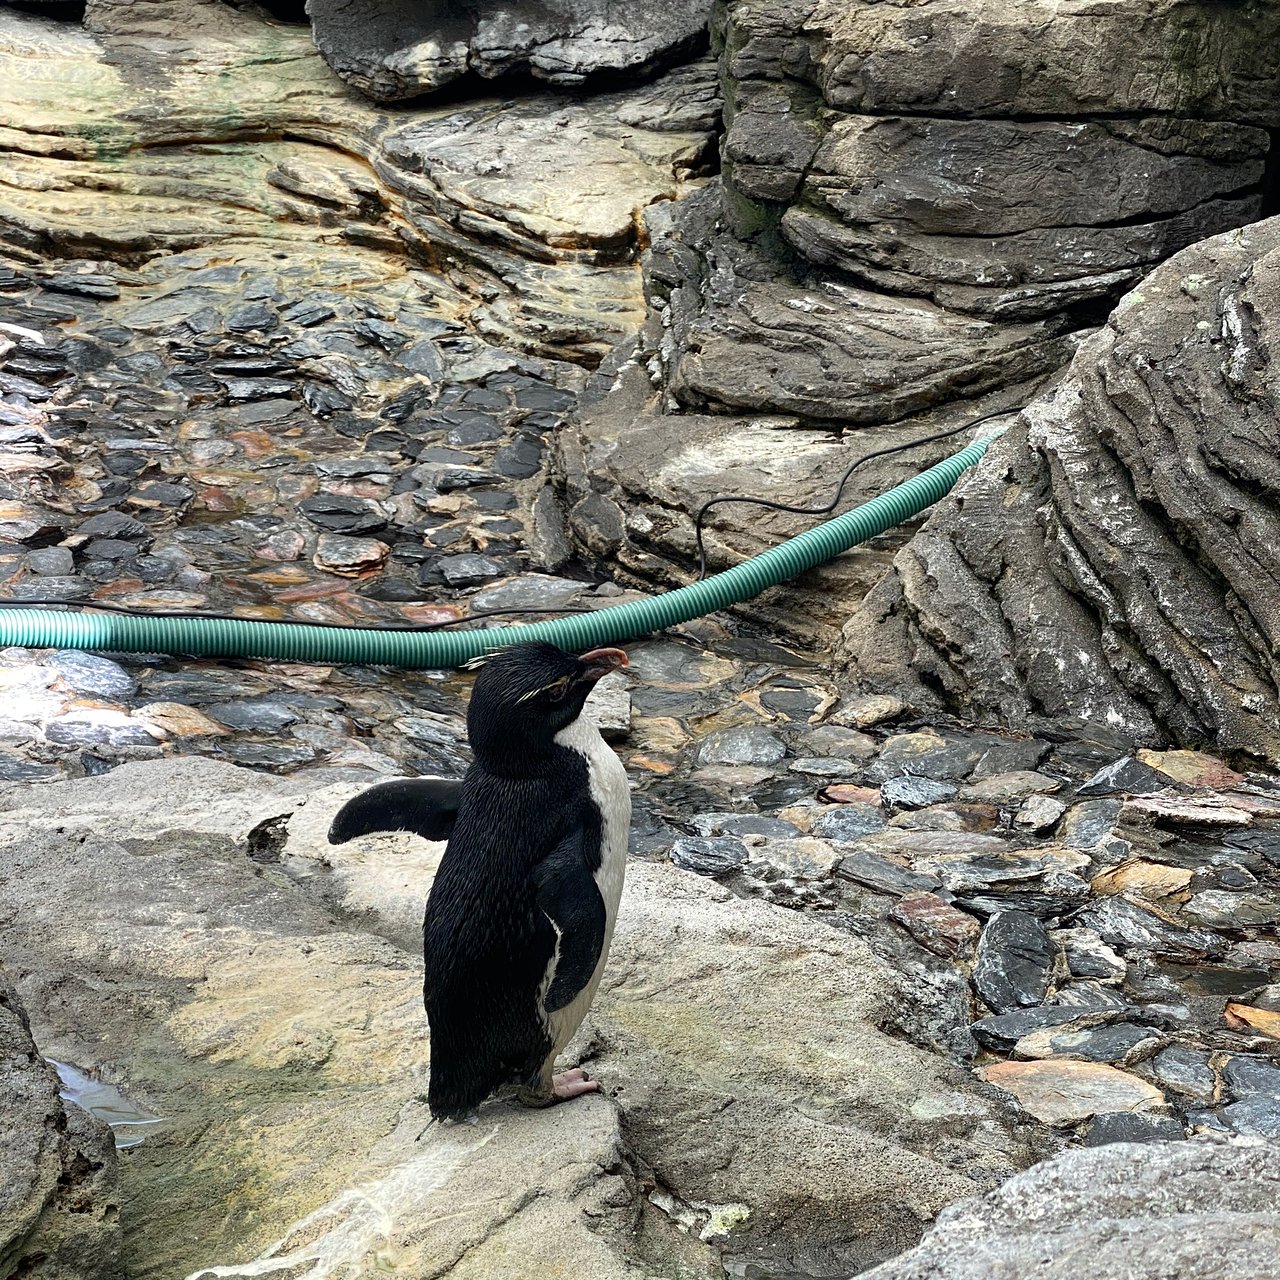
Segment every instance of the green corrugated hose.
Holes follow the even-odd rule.
[[[379,664],[411,668],[450,668],[498,648],[531,641],[548,641],[565,650],[580,651],[659,630],[747,600],[893,527],[943,498],[967,469],[981,460],[991,437],[975,442],[930,469],[862,505],[710,578],[650,599],[560,619],[519,626],[448,631],[383,630],[372,628],[320,627],[245,619],[126,616],[36,609],[0,610],[0,645],[335,663]]]

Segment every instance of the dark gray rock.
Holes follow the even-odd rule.
[[[1260,1094],[1280,1101],[1280,1063],[1237,1055],[1228,1060],[1223,1070],[1224,1081],[1232,1096],[1238,1100]]]
[[[1167,1089],[1179,1095],[1202,1102],[1212,1101],[1216,1088],[1216,1078],[1207,1053],[1181,1045],[1173,1045],[1156,1054],[1149,1062],[1148,1068],[1152,1076]]]
[[[312,523],[333,532],[351,534],[379,532],[387,526],[387,519],[374,504],[366,500],[330,494],[320,494],[299,503],[299,508],[304,516]]]
[[[1179,1121],[1171,1117],[1129,1112],[1114,1112],[1101,1114],[1092,1120],[1084,1138],[1084,1147],[1096,1147],[1114,1143],[1135,1143],[1159,1141],[1176,1141],[1185,1137],[1183,1126]]]
[[[1266,1095],[1255,1095],[1223,1107],[1222,1115],[1236,1133],[1254,1135],[1270,1138],[1280,1138],[1280,1098]]]
[[[1187,248],[1160,267],[1114,311],[1105,328],[1084,343],[1064,381],[1038,398],[952,497],[944,501],[845,631],[845,651],[860,681],[920,706],[936,705],[942,688],[948,711],[978,720],[1023,726],[1034,716],[1075,717],[1149,746],[1175,741],[1280,760],[1280,703],[1269,671],[1280,636],[1280,522],[1269,481],[1280,445],[1280,403],[1266,357],[1280,305],[1280,220],[1270,219]],[[1168,589],[1155,604],[1148,574],[1154,564]],[[965,635],[962,647],[939,646],[933,637]],[[1241,537],[1241,521],[1257,533]]]
[[[1057,834],[1061,842],[1069,847],[1083,849],[1091,849],[1113,834],[1124,801],[1119,800],[1090,800],[1070,807]]]
[[[1079,923],[1097,932],[1107,943],[1123,951],[1143,951],[1180,959],[1214,958],[1226,953],[1227,941],[1219,935],[1206,930],[1184,928],[1121,896],[1102,898],[1084,911],[1079,918]]]
[[[955,797],[960,789],[954,784],[907,774],[890,779],[881,785],[880,794],[882,803],[891,811],[916,810],[944,802]]]
[[[137,688],[136,681],[118,663],[98,655],[71,650],[62,650],[50,656],[46,661],[47,665],[55,669],[66,683],[76,691],[110,700],[124,701],[132,697]]]
[[[916,891],[929,891],[939,888],[938,877],[911,871],[873,853],[861,851],[842,859],[835,868],[836,875],[882,893],[900,896]]]
[[[502,573],[502,566],[489,557],[473,553],[462,553],[455,555],[442,557],[439,563],[439,569],[450,587],[463,587],[491,580]]]
[[[277,733],[300,721],[301,715],[280,703],[265,701],[231,700],[208,705],[205,709],[211,716],[229,727],[254,732]]]
[[[785,746],[770,731],[761,726],[742,726],[715,731],[702,741],[698,754],[699,763],[710,765],[771,765],[780,762],[785,754]]]
[[[813,826],[813,834],[836,843],[851,843],[863,837],[885,829],[886,819],[884,813],[876,806],[866,804],[852,803],[829,808],[820,814]]]
[[[1022,911],[1000,911],[990,918],[980,938],[973,974],[974,985],[984,1002],[996,1013],[1005,1013],[1024,1007],[1038,1005],[1047,991],[1052,962],[1052,949],[1045,927],[1036,917]]]
[[[1091,797],[1118,794],[1147,794],[1163,790],[1169,785],[1169,780],[1153,769],[1132,757],[1118,759],[1097,772],[1078,788],[1078,796]]]
[[[670,859],[677,866],[704,876],[716,877],[728,874],[741,867],[747,859],[747,849],[740,839],[725,837],[686,837],[678,840],[671,846]]]
[[[30,551],[26,558],[27,566],[33,574],[44,576],[68,576],[74,572],[74,559],[71,551],[63,547],[48,547]]]
[[[780,818],[758,814],[708,813],[696,815],[688,821],[701,836],[727,836],[740,837],[750,835],[759,835],[774,839],[790,839],[803,835],[795,824]]]
[[[695,51],[704,38],[709,11],[695,0],[565,0],[514,9],[488,0],[462,6],[437,0],[310,0],[307,7],[317,46],[336,73],[366,94],[383,102],[418,97],[469,73],[488,78],[522,71],[557,85],[576,86],[597,77],[645,74]]]
[[[1123,1022],[1118,1022],[1094,1028],[1053,1030],[1036,1034],[1036,1045],[1049,1049],[1051,1057],[1110,1063],[1123,1062],[1136,1053],[1147,1052],[1159,1045],[1162,1039],[1161,1035],[1151,1028]],[[1039,1052],[1034,1056],[1045,1056]],[[1026,1052],[1020,1047],[1018,1052]]]

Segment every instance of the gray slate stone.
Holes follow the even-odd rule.
[[[714,877],[728,874],[743,865],[747,858],[747,849],[740,839],[725,837],[686,837],[676,841],[670,850],[670,859],[678,867],[702,875]]]
[[[698,757],[701,764],[718,765],[770,765],[778,763],[785,756],[785,748],[781,741],[768,730],[759,726],[743,726],[717,731],[709,735],[700,746]]]
[[[974,984],[985,1003],[996,1013],[1006,1013],[1021,1008],[1039,1004],[1048,989],[1052,960],[1052,948],[1045,927],[1035,916],[1019,911],[1000,911],[990,919],[980,938],[973,974]]]

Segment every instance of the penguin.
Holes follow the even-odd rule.
[[[629,662],[623,650],[605,647],[575,657],[545,643],[527,643],[498,652],[485,661],[476,680],[466,720],[474,761],[460,785],[436,778],[386,783],[356,797],[335,817],[329,838],[336,843],[376,829],[448,833],[448,844],[427,901],[424,922],[424,997],[430,1036],[429,1106],[434,1119],[463,1119],[499,1088],[515,1083],[519,1102],[536,1108],[599,1090],[580,1069],[554,1075],[554,1063],[589,1009],[605,965],[623,887],[631,811],[626,771],[582,709],[596,681]]]

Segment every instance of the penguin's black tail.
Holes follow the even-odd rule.
[[[448,840],[457,819],[462,784],[460,780],[435,778],[413,778],[395,780],[375,785],[347,802],[334,817],[327,836],[331,844],[341,844],[366,834],[384,831],[408,831],[433,841]]]

